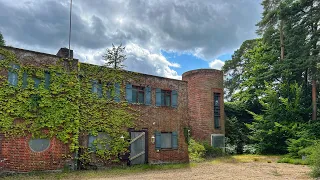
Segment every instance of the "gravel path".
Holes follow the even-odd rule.
[[[109,179],[118,180],[123,180],[158,179],[169,179],[171,180],[176,179],[180,180],[191,179],[228,179],[237,180],[241,179],[250,180],[256,180],[263,179],[267,180],[298,179],[312,179],[307,175],[310,170],[307,166],[287,164],[260,162],[236,163],[228,163],[224,162],[218,163],[213,163],[207,162],[205,163],[200,163],[193,167],[188,168],[171,170],[155,171],[147,171],[144,173],[134,173],[129,175],[115,176],[104,178],[96,178],[95,180]]]

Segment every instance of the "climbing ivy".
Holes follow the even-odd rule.
[[[13,53],[4,49],[0,49],[0,55],[4,57],[0,62],[0,71],[4,73],[9,70],[18,74],[18,82],[17,86],[10,85],[7,80],[7,76],[0,76],[0,131],[7,136],[24,136],[31,133],[34,138],[50,138],[55,136],[64,143],[69,143],[71,152],[77,149],[78,144],[79,124],[80,116],[78,103],[80,94],[78,90],[79,86],[77,79],[76,70],[68,72],[60,65],[65,60],[60,60],[57,65],[49,65],[45,68],[41,68],[36,66],[20,64]],[[45,88],[44,76],[46,70],[51,76],[49,89]],[[36,89],[33,78],[38,78],[41,82]],[[24,85],[22,80],[25,73],[27,76],[26,81],[28,85]],[[12,64],[18,65],[20,67],[16,69],[11,68]]]
[[[69,144],[71,152],[76,150],[80,147],[83,151],[81,158],[86,157],[86,162],[92,151],[82,142],[87,142],[82,138],[87,138],[89,134],[95,136],[100,132],[107,133],[109,138],[95,140],[93,144],[96,150],[95,153],[99,158],[105,161],[114,160],[118,154],[127,152],[129,135],[127,131],[129,127],[134,127],[134,121],[137,117],[137,113],[124,101],[114,102],[115,95],[114,84],[122,84],[130,73],[123,71],[116,71],[105,67],[97,66],[81,63],[76,68],[72,68],[72,61],[64,59],[60,59],[58,63],[44,67],[21,64],[12,52],[0,48],[0,54],[3,58],[0,62],[0,104],[0,132],[8,136],[20,137],[30,134],[35,138],[50,138],[55,137],[64,143]],[[19,81],[16,87],[9,84],[7,75],[8,71],[17,72]],[[91,92],[93,83],[93,82],[100,82],[102,90],[101,96]],[[45,83],[45,73],[50,73],[50,85],[48,88]],[[40,79],[40,84],[36,88],[34,78]],[[26,83],[23,83],[24,74],[27,74]],[[12,68],[12,64],[19,65],[17,69]],[[107,144],[109,148],[100,148]]]
[[[101,66],[96,66],[82,63],[80,73],[79,71],[81,82],[81,94],[79,103],[80,105],[80,113],[81,119],[80,130],[85,138],[87,134],[97,136],[99,131],[107,134],[109,138],[101,139],[97,139],[93,144],[96,150],[96,155],[105,161],[118,160],[113,158],[119,154],[127,152],[129,145],[128,138],[129,140],[128,127],[134,127],[134,120],[138,117],[137,112],[130,107],[126,101],[122,101],[124,93],[120,90],[120,96],[116,95],[115,85],[118,84],[121,86],[130,73],[123,71],[115,70]],[[96,93],[92,93],[92,87],[94,82],[99,82],[101,94]],[[116,98],[120,99],[120,102],[114,102]],[[107,143],[109,148],[100,148],[106,146]]]

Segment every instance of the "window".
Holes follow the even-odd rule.
[[[169,90],[161,90],[161,105],[164,106],[171,106],[171,91]]]
[[[214,93],[214,110],[213,108],[214,114],[214,125],[215,129],[219,129],[220,127],[220,117],[221,119],[220,115],[221,117],[220,112],[220,93]]]
[[[136,103],[148,105],[151,105],[151,87],[147,86],[148,87],[137,86],[133,86],[133,85],[129,83],[127,84],[126,85],[126,99],[128,102],[129,103]]]
[[[39,78],[35,77],[31,78],[34,80],[34,87],[37,88],[38,88],[41,82],[41,80]]]
[[[138,86],[132,86],[132,103],[138,103],[143,104],[144,102],[144,87]]]
[[[97,94],[100,99],[102,96],[102,86],[101,81],[94,80],[92,83],[92,93]]]
[[[171,149],[172,147],[172,133],[161,133],[161,148],[164,149]]]
[[[46,71],[45,74],[45,89],[49,89],[50,87],[50,81],[51,77],[50,72]]]
[[[120,84],[118,83],[113,83],[115,84],[108,82],[106,85],[106,95],[107,99],[112,100],[112,99],[116,102],[120,102]]]
[[[155,133],[156,149],[178,149],[178,135],[176,131],[172,132],[157,132]]]
[[[156,106],[166,106],[166,107],[170,106],[176,108],[177,108],[178,98],[178,94],[176,90],[165,90],[157,88],[156,91]]]
[[[48,149],[50,145],[50,140],[48,139],[42,139],[38,138],[40,139],[30,139],[29,143],[29,147],[32,151],[37,152],[42,152]]]
[[[8,78],[9,84],[13,86],[17,86],[18,82],[18,75],[17,70],[20,68],[19,65],[13,64],[15,65],[11,65],[11,69],[10,67],[8,74]]]
[[[103,132],[98,132],[98,134],[97,136],[89,135],[88,144],[88,148],[93,151],[96,151],[96,149],[100,149],[101,150],[105,149],[110,150],[110,145],[109,147],[108,141],[110,140],[110,136],[107,133]]]

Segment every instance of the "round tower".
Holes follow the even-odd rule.
[[[223,72],[218,70],[212,69],[198,69],[185,72],[182,76],[182,80],[188,82],[188,111],[190,119],[191,133],[194,138],[198,140],[204,140],[210,142],[212,141],[212,134],[223,136],[225,133],[224,108],[223,85]]]

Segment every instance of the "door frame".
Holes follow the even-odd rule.
[[[148,130],[147,128],[143,128],[140,130],[136,130],[133,128],[129,128],[128,130],[130,138],[131,141],[131,132],[144,132],[145,134],[145,164],[148,164],[148,154],[149,150],[148,152],[149,147],[148,142]],[[130,143],[129,150],[131,154],[131,145]],[[130,164],[131,166],[131,161]]]

